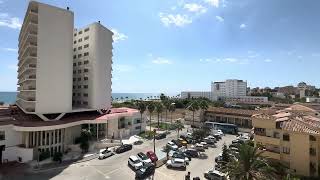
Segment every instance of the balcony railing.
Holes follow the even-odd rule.
[[[33,59],[37,58],[37,54],[34,55],[36,56],[30,56],[30,53],[27,57],[19,61],[18,66],[20,67],[18,68],[23,68],[23,65],[27,62],[29,62],[27,61]],[[18,69],[18,70],[19,71],[21,69]]]

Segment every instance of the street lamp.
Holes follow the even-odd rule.
[[[155,149],[155,139],[156,133],[156,129],[153,129],[153,138],[154,150],[154,154],[156,150]]]

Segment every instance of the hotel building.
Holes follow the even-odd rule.
[[[0,163],[13,161],[24,162],[35,161],[41,152],[49,152],[51,156],[56,152],[65,152],[69,150],[73,151],[75,139],[80,136],[82,129],[89,129],[98,144],[100,139],[112,138],[116,139],[136,134],[145,129],[146,124],[143,115],[142,120],[138,110],[127,108],[111,108],[112,37],[113,33],[98,22],[89,25],[81,29],[74,29],[73,12],[68,9],[63,9],[34,1],[30,0],[19,37],[18,92],[16,106],[0,107]]]
[[[262,155],[274,160],[281,162],[291,169],[295,174],[305,176],[318,176],[319,171],[320,153],[320,125],[319,108],[310,106],[303,104],[296,104],[278,111],[273,114],[267,114],[263,113],[257,114],[252,117],[252,121],[254,129],[254,139],[255,145],[259,145],[261,151],[263,151]]]

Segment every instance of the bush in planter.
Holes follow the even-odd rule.
[[[46,159],[50,157],[50,152],[48,151],[44,151],[40,153],[39,157],[39,161],[45,160]]]
[[[81,148],[83,153],[88,152],[89,148],[89,142],[87,141],[82,141],[80,144],[80,148]]]
[[[57,161],[61,162],[62,160],[62,156],[64,155],[60,152],[56,152],[56,154],[55,152],[52,159],[53,161]]]

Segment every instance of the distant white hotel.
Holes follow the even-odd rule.
[[[197,98],[202,97],[207,98],[214,101],[221,100],[232,103],[256,104],[259,104],[268,103],[268,99],[267,97],[247,96],[247,82],[242,80],[233,79],[229,79],[223,82],[212,82],[211,85],[211,92],[191,91],[185,91],[181,92],[181,98],[185,99],[190,98]]]

